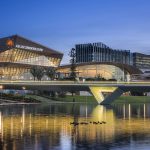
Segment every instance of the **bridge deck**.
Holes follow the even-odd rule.
[[[44,91],[42,90],[49,91],[66,91],[70,92],[83,91],[87,91],[92,93],[95,97],[98,102],[99,103],[104,104],[108,104],[110,103],[118,97],[124,92],[132,91],[137,92],[150,92],[150,82],[96,82],[98,81],[92,82],[82,82],[64,81],[0,81],[0,89],[8,89],[25,90],[35,90]],[[111,92],[112,94],[105,98],[103,95],[103,92]]]

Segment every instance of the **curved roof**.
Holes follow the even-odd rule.
[[[143,74],[142,71],[137,68],[135,68],[135,67],[130,65],[117,63],[111,62],[89,62],[87,63],[82,63],[76,64],[77,68],[79,66],[94,65],[101,65],[99,64],[106,65],[112,65],[120,68],[121,69],[126,71],[130,73],[131,74]],[[71,66],[71,64],[67,64],[69,65],[63,65],[58,67],[58,69],[60,69],[67,68]]]
[[[47,47],[40,44],[27,39],[18,35],[11,35],[13,36],[5,37],[0,39],[0,52],[15,48],[16,49],[22,49],[28,51],[32,51],[32,52],[47,56],[49,56],[61,58],[63,57],[63,53],[57,51],[53,49]]]

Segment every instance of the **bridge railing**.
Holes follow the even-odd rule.
[[[9,80],[0,80],[0,84],[18,84],[16,83],[21,84],[150,84],[150,81],[139,81],[125,82],[109,81],[83,81],[85,82],[81,81],[32,81],[34,80],[23,81],[19,80],[21,81],[15,80],[17,81]]]

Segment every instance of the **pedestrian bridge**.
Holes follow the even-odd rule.
[[[5,89],[24,90],[30,90],[49,91],[55,91],[59,92],[61,91],[72,92],[83,91],[87,91],[93,94],[98,103],[98,104],[102,104],[105,105],[109,104],[120,96],[125,92],[131,91],[132,92],[150,92],[150,82],[105,82],[98,81],[90,82],[82,82],[64,81],[0,81],[0,89]],[[109,93],[106,97],[104,93]]]

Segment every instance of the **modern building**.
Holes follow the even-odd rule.
[[[133,66],[125,64],[109,62],[91,62],[87,63],[80,63],[76,64],[76,70],[77,78],[85,78],[83,79],[96,78],[98,76],[99,76],[107,80],[114,80],[114,79],[118,81],[130,81],[132,77],[132,75],[137,74],[142,74],[142,71],[141,71]],[[71,71],[71,65],[65,65],[63,66],[59,66],[57,70],[59,72],[64,76],[62,77],[68,77],[70,75]]]
[[[150,55],[148,55],[140,53],[133,53],[133,66],[143,71],[143,72],[147,71],[150,71]]]
[[[111,79],[115,79],[119,81],[129,81],[133,75],[140,77],[142,73],[142,69],[148,70],[150,67],[150,56],[138,53],[130,53],[130,50],[116,50],[109,47],[102,43],[90,43],[88,44],[79,44],[75,46],[76,52],[76,72],[78,78],[94,78],[98,76],[106,79],[107,80]],[[64,77],[68,77],[71,72],[70,65],[60,66],[59,67],[63,54],[57,51],[17,35],[6,37],[0,39],[0,78],[6,80],[4,79],[19,80],[32,80],[33,76],[31,75],[30,70],[33,66],[41,66],[45,68],[53,67],[57,68],[57,71]]]
[[[150,71],[150,55],[148,55],[137,53],[131,53],[130,50],[121,50],[113,49],[104,44],[100,42],[98,43],[79,44],[75,45],[76,63],[76,71],[77,77],[86,78],[86,79],[91,78],[95,78],[99,76],[106,79],[106,80],[115,79],[119,81],[128,81],[134,79],[146,79],[144,73],[143,69],[144,70],[148,71],[148,68]],[[58,70],[67,77],[71,72],[69,64],[64,66],[59,66]],[[147,78],[147,73],[146,76]]]
[[[77,63],[94,62],[111,62],[125,64],[132,65],[132,53],[131,55],[130,50],[121,50],[113,49],[104,44],[100,42],[101,43],[96,43],[80,44],[75,45],[76,53],[76,61]]]
[[[12,35],[14,36],[11,36],[3,38],[0,39],[0,75],[2,79],[32,79],[32,75],[28,72],[30,72],[30,68],[34,66],[42,66],[47,68],[48,67],[58,67],[60,63],[63,56],[63,54],[57,51],[47,47],[40,44],[27,39],[23,37],[16,35]]]

